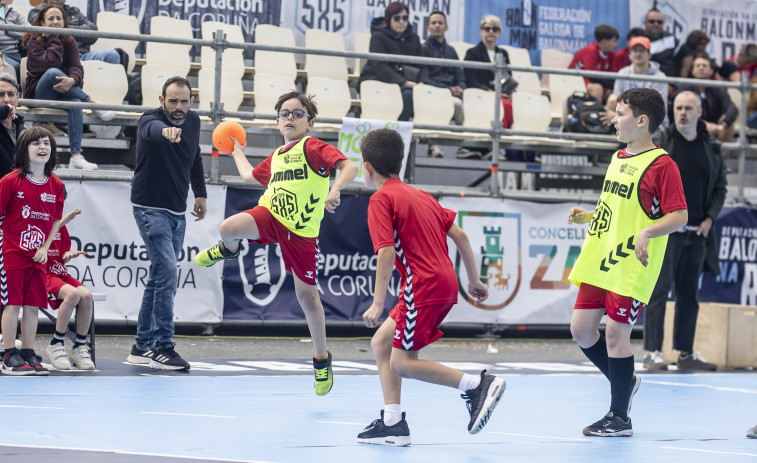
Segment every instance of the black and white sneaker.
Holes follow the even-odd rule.
[[[130,355],[127,358],[127,362],[133,364],[143,364],[145,365],[150,363],[154,352],[150,349],[146,350],[139,349],[136,344],[132,347]]]
[[[22,358],[18,350],[16,350],[10,354],[6,351],[3,356],[2,374],[16,376],[22,376],[35,375],[36,373],[34,369]]]
[[[635,395],[640,387],[641,379],[639,375],[633,375],[632,383],[632,387],[630,397],[627,411],[627,415],[630,415],[633,400]]]
[[[42,365],[41,362],[36,354],[33,349],[21,349],[20,354],[22,358],[34,371],[36,376],[49,376],[50,374],[49,370]]]
[[[498,403],[506,386],[506,382],[502,379],[490,374],[486,374],[486,370],[481,371],[481,381],[478,387],[468,390],[465,394],[461,394],[461,398],[466,399],[466,405],[470,414],[470,420],[468,426],[468,430],[470,434],[476,434],[486,425],[492,412]]]
[[[608,412],[602,419],[583,429],[583,434],[587,436],[613,437],[632,436],[633,434],[631,419],[629,416],[626,420],[614,415],[612,412]]]
[[[190,369],[190,364],[183,359],[181,357],[174,349],[174,344],[173,346],[163,349],[155,349],[153,353],[152,358],[149,364],[149,368],[154,369],[181,371],[186,371]]]
[[[409,429],[408,425],[405,419],[405,412],[402,413],[402,418],[399,422],[392,426],[386,426],[383,420],[384,412],[382,409],[380,418],[375,420],[364,429],[358,436],[358,442],[361,443],[394,446],[407,446],[411,444]]]
[[[754,426],[747,431],[747,437],[752,438],[757,438],[757,426]]]

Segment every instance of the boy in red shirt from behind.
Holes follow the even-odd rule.
[[[418,359],[418,351],[443,336],[438,327],[457,300],[458,286],[457,276],[448,253],[447,236],[454,241],[462,258],[468,278],[468,292],[477,304],[488,297],[487,287],[481,282],[471,246],[466,234],[454,222],[456,213],[441,207],[432,196],[403,183],[399,177],[405,146],[400,135],[393,130],[379,129],[368,133],[361,141],[363,160],[363,175],[367,184],[378,188],[369,201],[368,224],[374,249],[378,256],[373,304],[363,315],[365,326],[379,328],[372,338],[371,345],[378,367],[385,405],[380,418],[375,420],[358,435],[358,442],[383,445],[404,446],[411,444],[408,426],[400,405],[402,378],[411,378],[462,390],[470,415],[468,430],[473,435],[483,429],[505,388],[505,381],[484,371],[479,375],[470,375],[435,362]],[[383,322],[384,303],[394,265],[401,276],[402,297]]]

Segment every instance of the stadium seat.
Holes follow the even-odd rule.
[[[325,77],[334,79],[347,81],[348,73],[345,57],[320,55],[305,55],[305,69],[308,79],[312,77]],[[336,51],[344,51],[345,49],[343,38],[341,34],[318,29],[308,29],[305,34],[305,47],[313,49],[324,49]]]
[[[360,89],[361,111],[361,118],[369,119],[390,120],[395,121],[400,115],[403,108],[403,101],[401,91],[399,85],[375,80],[366,80],[361,82]]]
[[[502,47],[508,52],[509,60],[511,65],[524,66],[531,66],[531,60],[529,52],[527,49],[513,47],[511,46],[503,45]]]
[[[543,67],[567,69],[574,56],[572,53],[564,52],[554,49],[543,49],[541,52],[541,66]],[[549,78],[550,74],[544,73],[542,76],[541,84],[543,89],[549,89]]]
[[[532,94],[521,92],[517,92],[512,94],[513,120],[513,124],[510,129],[516,131],[546,132],[551,122],[550,109],[550,102],[546,96]]]
[[[254,65],[256,73],[274,74],[284,76],[294,81],[297,76],[297,69],[294,54],[288,53],[257,50],[255,52]],[[265,24],[259,24],[255,29],[255,43],[269,45],[295,47],[294,33],[291,29]]]
[[[186,45],[167,43],[151,42],[147,42],[145,56],[146,60],[146,64],[154,64],[176,68],[180,71],[179,75],[186,75],[190,72],[191,60],[190,53],[191,45]],[[150,35],[155,36],[168,37],[182,39],[194,39],[191,26],[189,21],[166,16],[153,16],[150,22]]]
[[[541,94],[541,84],[537,73],[520,71],[513,71],[512,74],[513,78],[518,82],[518,86],[516,87],[515,92],[522,92],[534,94]]]
[[[157,65],[152,64],[142,66],[141,71],[142,104],[146,106],[159,106],[159,98],[162,94],[162,88],[166,80],[171,77],[179,75],[184,77],[178,69]]]
[[[202,36],[203,40],[212,40],[215,33],[220,29],[225,33],[225,41],[232,43],[244,43],[245,40],[240,26],[236,25],[213,21],[207,21],[202,23]],[[237,75],[241,80],[245,71],[245,64],[243,54],[245,50],[237,48],[227,48],[223,50],[222,59],[222,71],[225,73],[231,73]],[[201,68],[210,70],[215,69],[215,49],[208,47],[202,47],[201,52]]]
[[[275,104],[279,97],[285,93],[297,89],[294,79],[280,75],[255,72],[253,84],[254,96],[254,109],[256,113],[265,114],[275,114]]]
[[[464,119],[463,126],[467,127],[476,128],[491,129],[494,118],[495,100],[495,93],[477,88],[465,88],[463,96]]]
[[[97,13],[96,24],[99,31],[116,32],[128,34],[140,34],[139,23],[135,16],[121,14],[115,12],[101,11]],[[103,38],[99,38],[90,48],[91,51],[96,51],[119,48],[125,51],[129,57],[129,61],[127,71],[132,72],[135,65],[135,50],[139,42],[135,40],[130,40]]]
[[[471,44],[463,41],[450,41],[448,44],[453,48],[454,48],[458,56],[458,60],[464,60],[466,54],[468,49],[475,47],[475,44]]]
[[[124,67],[120,64],[113,64],[101,61],[91,60],[81,62],[84,72],[84,80],[82,90],[89,95],[91,99],[100,103],[118,105],[122,104],[128,91],[128,82]]]
[[[442,88],[429,85],[418,85],[413,88],[413,124],[447,125],[454,115],[454,104],[450,90],[446,88]]]
[[[243,88],[242,81],[237,74],[233,73],[222,72],[221,87],[221,102],[225,111],[237,111],[243,100]],[[211,109],[211,104],[214,100],[215,78],[215,69],[200,69],[198,73],[199,107],[202,109]]]
[[[570,95],[577,91],[586,92],[586,87],[583,77],[572,75],[552,75],[549,81],[549,89],[551,104],[551,118],[562,118],[563,114],[563,108],[565,105],[565,99]]]
[[[368,32],[354,34],[354,51],[362,53],[369,53],[370,42],[371,34]],[[363,59],[355,58],[354,73],[359,75],[367,60]]]
[[[347,115],[351,106],[351,98],[349,86],[346,80],[323,77],[313,77],[308,79],[307,90],[307,94],[313,95],[318,108],[318,117],[331,118],[341,118]]]

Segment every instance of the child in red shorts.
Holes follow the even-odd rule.
[[[44,351],[45,355],[49,358],[53,367],[59,370],[70,370],[73,363],[79,370],[94,370],[95,366],[92,360],[90,350],[86,340],[93,313],[93,297],[91,292],[80,282],[68,273],[66,265],[72,258],[81,255],[87,255],[85,251],[71,250],[71,240],[66,225],[82,212],[79,208],[67,213],[62,219],[60,230],[56,235],[48,252],[46,287],[48,294],[55,299],[50,301],[51,308],[58,311],[57,321],[53,338]],[[65,336],[70,319],[76,308],[75,333],[75,340],[70,354],[67,354],[64,344]]]
[[[63,183],[52,173],[57,164],[55,141],[49,131],[40,127],[32,127],[22,132],[16,143],[14,155],[15,170],[0,179],[0,214],[2,218],[2,263],[4,272],[2,286],[7,288],[0,296],[0,302],[4,307],[2,313],[2,335],[5,352],[3,356],[2,373],[9,375],[49,375],[48,370],[41,365],[33,349],[35,341],[39,308],[47,307],[47,296],[45,284],[45,267],[48,249],[59,227],[64,202]],[[20,350],[15,347],[19,314],[23,306],[23,315],[21,325],[22,345]]]
[[[221,240],[217,245],[201,251],[194,260],[200,267],[208,267],[221,260],[237,258],[243,238],[253,243],[278,243],[287,269],[293,274],[296,295],[305,315],[313,342],[314,354],[315,391],[317,395],[327,395],[333,386],[332,357],[326,346],[325,317],[317,287],[318,236],[324,209],[332,214],[340,203],[340,190],[352,181],[357,173],[357,166],[334,147],[308,135],[314,125],[317,109],[312,97],[293,91],[280,96],[275,106],[278,127],[286,143],[277,149],[265,160],[254,169],[243,153],[244,147],[236,141],[232,155],[242,179],[246,181],[256,180],[267,187],[257,206],[227,218],[220,225]],[[340,171],[333,185],[329,189],[329,171],[335,168]]]
[[[399,177],[405,144],[398,132],[387,129],[370,131],[362,140],[363,174],[367,184],[379,188],[370,199],[368,211],[368,224],[375,251],[378,255],[374,299],[371,306],[363,315],[365,326],[379,328],[372,339],[371,344],[377,363],[385,404],[380,416],[358,434],[358,443],[403,446],[411,444],[408,425],[400,405],[402,378],[411,378],[459,389],[464,393],[470,415],[468,430],[473,435],[484,427],[505,388],[505,381],[484,371],[479,375],[470,375],[435,362],[418,359],[419,351],[442,336],[439,326],[457,300],[458,288],[457,276],[448,253],[447,236],[455,242],[467,272],[468,292],[476,304],[488,298],[488,289],[481,281],[467,234],[455,222],[456,212],[442,208],[432,196],[403,183]],[[394,265],[401,275],[402,297],[382,324],[385,298]]]

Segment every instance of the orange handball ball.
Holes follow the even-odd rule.
[[[232,121],[223,121],[215,129],[212,136],[213,144],[219,152],[226,154],[232,153],[234,149],[234,142],[231,137],[235,137],[238,142],[242,145],[246,145],[246,133],[243,127],[239,123]]]

